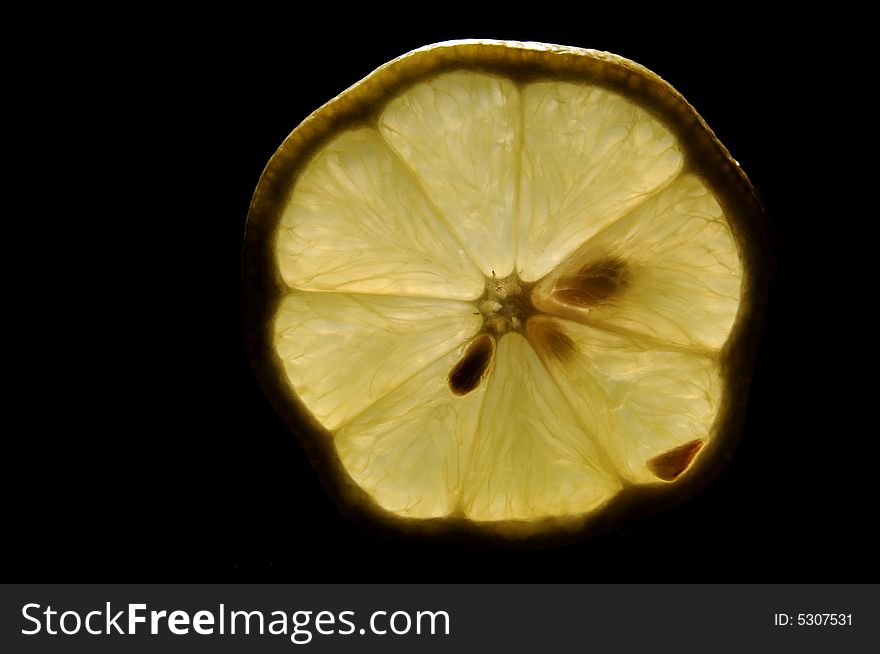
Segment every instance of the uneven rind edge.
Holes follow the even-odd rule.
[[[548,44],[471,40],[442,42],[420,48],[388,62],[313,112],[287,137],[265,167],[252,200],[248,216],[242,262],[243,314],[246,350],[258,382],[278,414],[301,443],[329,496],[345,514],[366,529],[389,528],[412,535],[513,545],[545,545],[606,531],[640,516],[655,513],[695,494],[717,476],[731,457],[743,428],[752,369],[765,309],[771,263],[762,208],[748,178],[695,109],[667,82],[641,65],[611,53]],[[604,86],[643,105],[674,132],[685,150],[687,165],[708,184],[726,212],[746,270],[739,313],[719,360],[728,386],[715,424],[724,426],[680,481],[628,488],[588,515],[530,521],[475,523],[461,518],[407,519],[383,510],[349,477],[336,456],[330,434],[309,414],[290,388],[274,349],[274,316],[286,287],[275,265],[274,236],[280,209],[286,202],[298,174],[328,137],[349,125],[373,124],[384,103],[403,87],[447,70],[464,68],[499,74],[523,83],[537,79],[570,79]],[[704,170],[723,170],[721,175],[706,175]]]

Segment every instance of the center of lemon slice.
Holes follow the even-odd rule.
[[[485,294],[476,302],[479,310],[484,317],[487,330],[499,336],[510,331],[522,331],[526,319],[535,311],[528,294],[532,285],[522,282],[515,273],[501,279],[491,277],[487,278]]]

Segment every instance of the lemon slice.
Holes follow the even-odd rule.
[[[765,284],[759,208],[745,176],[692,108],[666,82],[637,64],[606,53],[532,43],[460,41],[431,45],[394,60],[318,110],[295,129],[271,160],[260,181],[249,214],[245,262],[249,343],[258,376],[276,407],[303,441],[334,494],[396,524],[452,525],[490,533],[546,533],[579,527],[692,493],[718,469],[736,438]]]

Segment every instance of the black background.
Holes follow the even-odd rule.
[[[38,253],[27,266],[26,329],[37,337],[13,399],[27,411],[8,457],[6,576],[19,581],[728,581],[875,581],[874,492],[857,468],[867,458],[866,395],[840,367],[843,359],[867,365],[856,332],[840,330],[841,314],[852,315],[850,293],[857,257],[842,250],[841,225],[852,220],[842,171],[853,165],[838,150],[840,135],[852,126],[827,90],[841,85],[841,63],[829,39],[744,9],[712,17],[696,12],[644,14],[631,8],[601,16],[581,9],[573,16],[523,13],[499,4],[497,13],[441,6],[395,12],[388,8],[350,12],[341,6],[320,16],[294,14],[112,17],[110,28],[97,27],[97,17],[74,15],[76,26],[32,24],[31,53],[52,50],[48,64],[20,58],[14,69],[28,90],[16,96],[39,125],[30,132],[26,171],[36,188],[24,193]],[[240,316],[240,254],[247,207],[263,166],[286,135],[314,109],[388,60],[420,45],[452,38],[496,38],[540,41],[607,50],[638,61],[667,79],[695,106],[755,183],[768,209],[777,265],[743,438],[732,465],[705,492],[674,509],[594,541],[552,549],[513,551],[424,543],[366,533],[339,514],[325,495],[301,450],[258,390],[244,354]]]

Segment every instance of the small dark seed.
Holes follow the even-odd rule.
[[[553,296],[563,302],[591,308],[602,304],[621,289],[626,284],[626,264],[620,258],[613,258],[587,264],[573,274],[564,275],[557,280],[554,286]]]
[[[665,481],[672,481],[683,473],[691,463],[704,444],[704,440],[698,439],[681,445],[651,459],[647,463],[647,467],[655,476]]]
[[[546,354],[563,363],[571,360],[578,351],[574,341],[553,324],[544,320],[532,320],[527,323],[526,334],[528,339],[539,353]]]
[[[454,365],[448,376],[448,382],[450,389],[455,395],[462,396],[469,393],[478,387],[488,368],[494,352],[495,342],[493,337],[488,334],[481,334],[471,341],[460,360]]]

